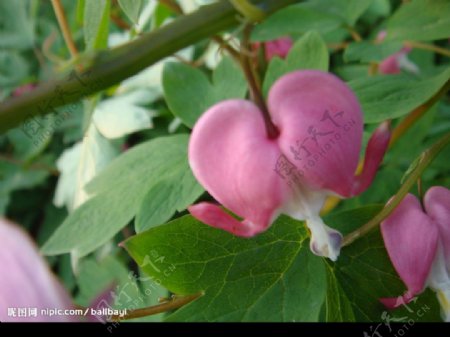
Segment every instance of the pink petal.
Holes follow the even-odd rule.
[[[363,125],[361,108],[355,95],[347,85],[334,75],[314,70],[292,72],[284,76],[276,82],[269,92],[268,106],[273,120],[280,132],[279,145],[283,153],[297,168],[302,176],[301,180],[303,184],[313,189],[331,190],[343,196],[352,195],[354,174],[358,164],[362,138]]]
[[[384,30],[380,31],[377,35],[377,36],[375,40],[376,42],[381,43],[386,38],[387,32]]]
[[[429,216],[437,225],[439,229],[439,233],[440,239],[443,245],[445,258],[447,262],[447,267],[450,271],[450,190],[444,187],[435,186],[429,189],[425,195],[424,200],[424,204],[426,211]]]
[[[114,302],[114,296],[115,292],[114,291],[117,287],[117,283],[113,282],[90,303],[89,307],[93,309],[97,312],[103,309],[114,309],[112,305]],[[111,319],[101,315],[93,315],[90,310],[87,316],[87,320],[90,322],[99,322],[104,323]]]
[[[412,49],[411,47],[405,46],[399,51],[389,56],[382,61],[379,66],[379,72],[383,74],[396,74],[400,73],[402,69],[410,72],[417,73],[419,70],[415,64],[408,60],[407,56]]]
[[[63,321],[76,321],[75,317],[59,315],[51,316],[41,315],[41,309],[73,309],[73,305],[69,296],[65,290],[50,271],[46,263],[39,253],[34,244],[26,233],[16,225],[10,223],[3,219],[0,219],[0,239],[2,240],[0,248],[0,321],[16,322],[19,321],[46,321],[50,322]],[[29,317],[27,311],[27,317],[16,317],[8,316],[8,308],[15,308],[17,313],[18,308],[37,308],[37,317]]]
[[[365,191],[369,187],[373,180],[382,161],[388,147],[391,135],[389,122],[384,122],[375,130],[368,143],[366,151],[364,165],[361,174],[356,177],[353,188],[352,195],[357,195]]]
[[[289,188],[275,171],[274,166],[281,154],[276,141],[267,137],[264,123],[259,110],[254,104],[244,100],[227,100],[215,105],[203,114],[194,127],[189,144],[189,161],[195,177],[216,200],[252,225],[255,233],[266,229],[273,220],[282,204],[289,198],[290,192]],[[203,206],[198,209],[192,207],[193,212],[210,225],[228,230],[232,229],[231,220],[210,206]],[[217,221],[225,221],[223,226]]]
[[[243,237],[251,237],[264,230],[269,226],[270,217],[269,219],[268,214],[261,214],[262,218],[258,222],[259,226],[247,221],[240,222],[226,212],[218,206],[207,202],[203,202],[189,207],[188,210],[194,217],[203,222],[208,224],[213,227],[227,231],[235,235]]]
[[[274,57],[277,56],[283,59],[287,56],[289,52],[293,45],[293,43],[292,39],[288,37],[283,37],[285,38],[281,38],[274,40],[265,42],[265,48],[266,60],[269,61]]]
[[[379,301],[389,309],[394,309],[406,304],[410,303],[412,299],[414,299],[415,295],[408,293],[410,292],[406,292],[404,295],[392,298],[380,298]]]
[[[400,204],[388,218],[381,223],[381,231],[387,251],[394,266],[399,275],[406,285],[411,296],[420,293],[423,289],[436,253],[438,238],[438,229],[429,217],[422,211],[420,203],[414,195],[408,194]]]
[[[379,72],[383,74],[397,74],[401,72],[400,65],[398,61],[399,53],[395,53],[395,54],[389,56],[382,61],[379,65]]]

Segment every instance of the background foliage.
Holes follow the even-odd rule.
[[[159,296],[205,293],[202,297],[178,310],[137,320],[205,321],[381,321],[388,314],[377,298],[399,295],[405,290],[389,260],[378,229],[344,249],[336,264],[310,253],[308,234],[304,224],[282,215],[268,232],[251,239],[241,239],[202,224],[187,214],[186,207],[197,200],[212,200],[193,177],[186,159],[190,128],[210,105],[225,99],[247,97],[248,87],[239,65],[213,39],[204,39],[125,80],[78,102],[55,108],[52,114],[32,120],[40,128],[30,136],[22,124],[0,135],[0,214],[18,222],[33,235],[52,267],[79,305],[88,305],[102,291],[113,285],[116,307],[128,309],[156,304]],[[445,0],[390,1],[386,0],[312,0],[293,4],[274,13],[253,29],[251,40],[261,42],[289,36],[296,42],[286,59],[274,58],[267,65],[263,80],[264,95],[277,78],[290,71],[309,68],[331,71],[347,81],[358,97],[364,110],[365,140],[379,122],[390,119],[394,128],[412,111],[424,104],[447,85],[450,77],[449,57],[433,50],[415,47],[408,57],[421,71],[394,75],[373,74],[374,65],[400,49],[407,40],[449,50],[450,2]],[[72,35],[81,58],[75,58],[69,53],[49,0],[0,1],[0,100],[23,95],[37,84],[89,64],[92,53],[126,43],[177,19],[179,13],[163,1],[147,0],[92,0],[62,1]],[[450,103],[445,94],[399,138],[389,151],[373,185],[361,196],[340,202],[325,218],[326,223],[348,233],[369,221],[401,186],[403,176],[417,156],[450,130]],[[404,307],[389,313],[395,320],[440,321],[438,304],[433,293],[427,290],[409,309]],[[424,190],[435,185],[450,186],[450,147],[446,147],[423,174],[421,181]],[[241,30],[237,26],[220,34],[233,45],[238,40]],[[188,13],[207,1],[178,1],[182,9]],[[376,45],[374,41],[380,30],[388,31],[388,39]],[[415,308],[430,307],[423,317],[417,317]],[[117,245],[125,240],[124,249]]]

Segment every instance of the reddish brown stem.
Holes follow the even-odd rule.
[[[254,102],[260,109],[264,120],[268,137],[272,139],[276,138],[279,134],[277,127],[273,123],[269,113],[263,96],[261,90],[261,86],[256,76],[256,72],[253,66],[251,57],[248,52],[251,50],[250,39],[250,35],[252,27],[251,25],[246,25],[243,32],[242,47],[245,50],[241,52],[241,64],[246,78],[249,85],[250,92],[251,98]]]

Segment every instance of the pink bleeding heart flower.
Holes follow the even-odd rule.
[[[359,159],[363,129],[362,112],[356,96],[344,82],[331,74],[315,70],[305,70],[289,73],[280,78],[269,91],[268,107],[271,118],[278,131],[277,137],[268,137],[261,111],[254,103],[245,100],[233,99],[218,103],[205,112],[194,126],[189,145],[189,163],[196,178],[215,199],[244,220],[240,222],[215,204],[205,202],[189,207],[190,213],[202,222],[244,237],[250,237],[266,230],[282,212],[299,220],[305,220],[311,232],[311,249],[315,254],[337,260],[342,237],[339,232],[326,226],[318,215],[327,195],[338,195],[342,197],[351,197],[364,191],[370,184],[384,155],[390,136],[388,125],[384,123],[376,130],[368,144],[363,172],[358,176],[354,175]]]
[[[293,45],[293,40],[289,37],[283,37],[278,39],[264,42],[265,54],[266,61],[270,61],[273,57],[278,57],[285,59]],[[261,43],[254,43],[253,46],[257,49],[260,47]]]
[[[405,45],[401,50],[389,56],[380,62],[379,67],[379,72],[383,74],[397,74],[404,70],[415,74],[419,73],[419,69],[416,64],[415,64],[409,60],[408,55],[412,49],[410,46]],[[386,35],[386,31],[381,31],[376,38],[376,42],[381,43],[385,39]]]
[[[414,195],[408,194],[400,204],[388,218],[381,223],[381,231],[389,256],[397,272],[407,287],[407,291],[401,296],[397,298],[381,298],[381,302],[389,308],[395,308],[410,301],[427,287],[436,291],[441,305],[444,319],[450,322],[450,189],[436,186],[429,189],[424,198],[424,211],[419,201]]]
[[[74,308],[69,295],[51,272],[46,263],[27,234],[20,227],[0,218],[0,237],[2,241],[0,249],[0,321],[7,322],[40,322],[44,321],[51,322],[65,322],[76,321],[76,317],[61,315],[48,316],[41,314],[41,309],[52,309],[69,310]],[[28,307],[33,311],[28,313]]]

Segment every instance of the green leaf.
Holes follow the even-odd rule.
[[[109,30],[110,0],[85,0],[84,15],[83,14],[84,26],[84,36],[87,50],[103,49],[107,47],[107,42]]]
[[[109,240],[128,223],[132,220],[140,208],[145,196],[158,183],[165,180],[170,181],[168,188],[175,182],[181,181],[190,171],[187,161],[187,149],[188,135],[180,135],[161,137],[139,145],[129,150],[109,164],[87,187],[87,191],[96,195],[83,204],[73,212],[69,216],[46,243],[42,249],[45,255],[54,255],[71,252],[78,256],[83,256],[91,252]]]
[[[355,319],[353,311],[352,306],[348,298],[344,292],[340,284],[336,278],[332,269],[328,265],[327,270],[327,294],[325,304],[325,320],[328,322],[354,322]]]
[[[122,228],[131,221],[136,212],[136,206],[141,200],[139,195],[129,195],[125,198],[118,194],[112,192],[110,193],[103,193],[94,197],[83,204],[69,215],[48,240],[42,248],[42,252],[46,255],[57,255],[65,253],[71,253],[78,257],[82,257],[88,254],[108,241]],[[116,185],[115,188],[121,190],[125,190],[127,185],[123,183],[120,185]]]
[[[353,26],[357,20],[368,8],[373,0],[315,0],[289,6],[275,13],[255,28],[252,35],[252,40],[261,41],[273,40],[286,35],[298,35],[312,30],[317,31],[323,34],[336,30],[338,28],[346,25]]]
[[[415,40],[428,41],[448,38],[450,30],[450,2],[447,0],[418,0],[410,2],[404,3],[394,14],[388,21],[386,40],[403,40],[408,39]]]
[[[424,103],[440,90],[443,85],[450,79],[450,67],[433,77],[420,80],[411,78],[403,75],[376,76],[355,80],[348,83],[357,95],[362,106],[366,123],[377,123],[389,119],[397,118],[407,114],[413,109]]]
[[[28,14],[29,1],[23,0],[17,0],[13,1],[0,1],[0,48],[19,49],[24,49],[32,46],[34,38],[33,29],[33,22]],[[21,69],[15,68],[16,71]]]
[[[189,216],[185,216],[163,226],[153,228],[126,241],[125,247],[141,267],[151,276],[160,280],[165,287],[178,294],[191,294],[204,291],[205,295],[174,313],[168,320],[173,321],[317,321],[325,297],[326,283],[326,275],[322,259],[310,253],[306,229],[298,222],[284,216],[280,217],[270,230],[252,239],[239,238],[225,232],[206,226]],[[157,259],[152,257],[152,252],[161,257]]]
[[[152,187],[144,198],[139,211],[136,217],[135,228],[137,233],[141,232],[155,226],[160,225],[168,221],[173,215],[175,211],[180,212],[195,201],[204,191],[202,187],[198,183],[190,171],[186,170],[184,175],[178,180],[173,179],[173,177],[159,182]]]
[[[79,290],[76,297],[76,303],[85,306],[92,306],[94,310],[98,308],[92,304],[98,301],[99,296],[112,297],[109,305],[116,309],[123,309],[132,310],[136,308],[144,307],[158,304],[158,297],[167,297],[167,292],[147,277],[141,277],[133,271],[129,271],[126,265],[117,258],[112,256],[108,256],[100,260],[92,258],[87,258],[82,260],[78,268],[77,277],[78,286]],[[164,314],[159,314],[137,319],[132,321],[159,321],[163,318]],[[99,308],[103,306],[99,303]]]
[[[138,20],[140,12],[142,8],[142,0],[118,0],[119,4],[122,9],[132,22],[136,24]]]
[[[283,36],[289,35],[300,34],[313,30],[321,33],[325,33],[336,29],[341,25],[342,21],[339,17],[329,14],[325,12],[316,10],[312,8],[306,8],[304,4],[297,4],[285,8],[276,12],[254,28],[252,35],[252,40],[257,41],[262,41],[273,40]]]
[[[350,26],[354,25],[358,19],[369,7],[372,4],[373,0],[335,0],[331,1],[327,0],[316,0],[305,3],[305,7],[311,8],[316,10],[319,12],[324,12],[337,17],[341,19],[342,22]]]
[[[126,303],[126,298],[136,298],[140,295],[136,284],[133,279],[130,280],[128,276],[129,273],[127,267],[122,264],[118,259],[112,256],[108,256],[100,261],[93,258],[88,258],[81,261],[78,267],[77,279],[79,290],[76,300],[80,305],[87,306],[91,305],[96,298],[107,290],[113,292],[117,289],[118,290],[116,294],[118,303],[110,303],[114,308],[127,308]],[[120,294],[122,287],[124,291]],[[115,304],[122,304],[116,306]]]
[[[5,212],[10,200],[9,196],[12,191],[31,188],[43,183],[50,174],[44,170],[32,170],[18,165],[0,158],[0,215],[5,214]]]
[[[266,96],[271,87],[277,79],[285,74],[296,70],[305,69],[315,69],[324,71],[328,71],[329,63],[329,58],[327,46],[319,34],[315,31],[306,33],[301,39],[296,42],[290,51],[285,61],[275,57],[270,63],[265,76],[263,86],[263,91]]]
[[[366,41],[359,42],[354,42],[350,44],[345,50],[344,55],[344,60],[347,62],[356,61],[365,62],[380,61],[398,51],[402,48],[402,43],[398,41],[391,41],[380,43],[378,44]]]
[[[77,1],[76,16],[76,21],[78,25],[82,26],[84,21],[84,15],[85,1],[87,0],[79,0]]]
[[[213,82],[211,83],[203,72],[185,64],[179,63],[169,62],[165,64],[163,74],[163,85],[165,97],[170,108],[174,115],[180,118],[184,124],[192,128],[199,116],[214,104],[226,99],[235,98],[244,98],[247,90],[246,82],[241,70],[230,58],[225,57],[217,67],[213,74]]]
[[[0,50],[0,87],[12,87],[16,86],[21,83],[28,74],[29,70],[29,66],[25,58],[18,53],[14,51]]]

